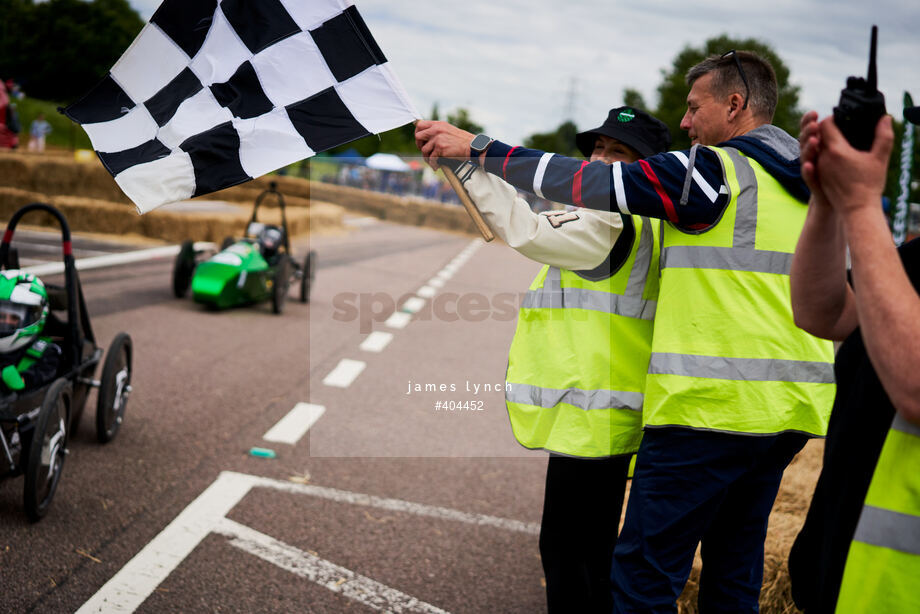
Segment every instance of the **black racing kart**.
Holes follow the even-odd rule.
[[[98,388],[96,415],[96,435],[99,443],[107,443],[115,437],[122,422],[131,388],[133,346],[130,336],[122,331],[114,338],[105,357],[100,380],[93,379],[98,363],[102,362],[103,350],[98,347],[91,326],[73,257],[70,231],[64,215],[50,204],[33,203],[19,209],[10,220],[0,246],[0,270],[19,268],[17,252],[11,243],[17,223],[29,212],[44,212],[55,218],[61,226],[64,267],[64,287],[45,283],[49,304],[49,313],[42,335],[51,338],[63,351],[56,379],[36,389],[0,395],[0,479],[24,474],[24,505],[27,516],[34,522],[45,516],[49,509],[61,476],[69,439],[78,426],[91,388]]]

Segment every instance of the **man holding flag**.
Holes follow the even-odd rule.
[[[763,546],[768,518],[784,469],[809,436],[824,436],[833,393],[833,346],[798,329],[793,322],[788,287],[789,263],[805,217],[808,192],[799,173],[797,140],[770,124],[777,101],[776,78],[769,63],[750,52],[731,52],[704,60],[688,72],[688,109],[681,124],[695,145],[688,151],[662,154],[631,164],[586,163],[477,137],[444,123],[418,122],[416,136],[424,155],[435,164],[438,157],[473,157],[488,171],[527,191],[540,191],[548,198],[573,205],[663,219],[660,289],[644,403],[645,434],[639,450],[625,523],[616,547],[612,572],[614,612],[676,612],[676,601],[688,577],[697,546],[702,539],[703,570],[700,585],[700,609],[706,611],[757,611],[763,568]]]

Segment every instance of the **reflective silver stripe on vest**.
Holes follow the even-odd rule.
[[[626,409],[641,412],[644,394],[636,392],[604,390],[583,390],[574,388],[562,389],[543,388],[531,385],[515,383],[509,383],[506,389],[506,401],[511,403],[531,405],[547,409],[552,408],[563,402],[585,410],[614,409]]]
[[[735,149],[731,148],[724,148],[734,166],[737,180],[739,185],[739,192],[736,202],[736,212],[734,226],[733,248],[739,250],[753,250],[755,246],[755,237],[758,207],[758,191],[755,173],[748,160]]]
[[[653,243],[654,239],[651,228],[652,220],[647,218],[642,220],[641,224],[642,228],[632,269],[630,273],[625,293],[626,296],[637,297],[641,298],[643,294],[651,265],[651,258],[654,248]]]
[[[769,359],[735,358],[652,352],[648,374],[671,375],[741,381],[772,381],[814,383],[834,383],[833,364],[824,362]]]
[[[763,250],[755,250],[707,246],[672,246],[663,248],[661,258],[661,269],[672,268],[690,268],[713,269],[782,274],[786,275],[790,273],[793,254],[789,253]]]
[[[690,268],[728,270],[789,275],[793,254],[790,253],[755,249],[755,244],[758,208],[758,188],[755,173],[748,160],[734,148],[723,148],[732,161],[739,186],[735,213],[733,243],[731,247],[697,246],[663,246],[661,250],[661,269],[672,268]]]
[[[554,287],[550,287],[550,274],[555,270],[552,266],[547,273],[547,281],[543,288],[529,291],[523,299],[521,307],[533,309],[582,309],[607,313],[645,320],[653,320],[657,305],[657,301],[645,300],[640,297],[618,295],[603,291],[577,288],[560,288],[557,280]],[[557,276],[559,271],[555,269]]]
[[[620,295],[600,290],[567,287],[561,288],[561,270],[556,267],[549,267],[542,287],[527,292],[520,307],[534,309],[581,309],[624,316],[644,320],[653,320],[658,301],[642,299],[647,278],[651,267],[654,239],[651,227],[652,220],[643,220],[641,233],[624,294]]]
[[[920,517],[866,505],[862,510],[854,536],[854,541],[920,556]]]
[[[900,414],[896,412],[891,428],[897,431],[916,437],[920,438],[920,426],[914,424],[908,421]],[[917,445],[920,445],[919,441]]]

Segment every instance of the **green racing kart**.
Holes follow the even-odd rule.
[[[315,277],[316,253],[311,249],[301,265],[291,255],[283,194],[277,191],[276,183],[272,182],[268,190],[259,195],[255,202],[252,215],[243,238],[236,240],[229,236],[225,239],[220,251],[200,249],[190,240],[183,242],[175,262],[172,279],[174,295],[178,298],[184,297],[190,288],[195,302],[217,309],[223,309],[271,300],[273,313],[280,314],[292,284],[300,281],[299,296],[302,303],[309,302],[310,290]],[[258,208],[268,194],[276,195],[281,211],[281,226],[265,224],[257,221]]]

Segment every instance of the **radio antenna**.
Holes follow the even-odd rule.
[[[877,26],[873,25],[871,31],[870,55],[867,80],[870,91],[877,89],[876,51],[877,45]]]

